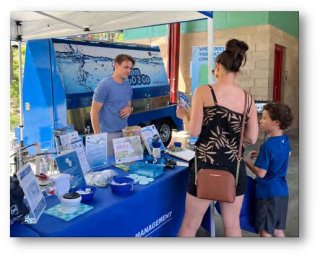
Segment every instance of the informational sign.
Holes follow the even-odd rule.
[[[64,151],[68,151],[72,150],[76,151],[82,170],[84,174],[84,175],[91,171],[85,151],[82,140],[79,136],[77,131],[73,131],[71,132],[66,132],[58,136],[60,141],[60,145],[58,146],[59,152]]]
[[[95,170],[106,167],[109,165],[108,160],[108,133],[102,133],[98,134],[86,135],[86,153],[89,163],[90,166],[92,170]]]
[[[159,142],[161,151],[163,151],[165,148],[158,131],[155,126],[156,125],[150,125],[141,128],[141,137],[146,147],[149,154],[152,155],[153,146],[152,145],[153,142]]]
[[[41,215],[45,209],[46,205],[44,197],[41,191],[36,178],[33,171],[32,170],[30,164],[26,164],[24,167],[17,172],[17,177],[19,181],[20,185],[21,189],[22,188],[26,198],[30,212],[25,218],[24,222],[22,223],[34,224],[38,221]]]
[[[208,82],[208,48],[206,47],[192,47],[192,62],[191,66],[192,88],[192,94],[196,88],[201,85],[207,84]],[[213,63],[215,64],[217,56],[226,49],[225,48],[224,46],[215,46],[213,49]]]
[[[79,138],[79,139],[72,141],[71,140],[71,145],[73,150],[76,151],[81,167],[84,174],[85,175],[89,172],[91,171],[86,154],[85,155],[85,150],[83,144],[82,139]]]
[[[143,159],[143,151],[141,143],[140,136],[133,136],[131,137],[126,137],[113,139],[113,144],[115,159],[116,164],[128,163]]]
[[[77,131],[74,131],[70,132],[66,132],[63,134],[59,135],[62,148],[66,148],[67,150],[67,147],[70,147],[70,142],[75,140],[79,139],[79,136]]]
[[[81,166],[76,152],[75,151],[72,151],[61,154],[55,158],[60,173],[68,174],[71,175],[70,187],[71,189],[82,188],[86,187],[86,182],[84,177],[84,173]]]

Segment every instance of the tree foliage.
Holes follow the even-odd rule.
[[[11,75],[10,96],[10,129],[12,129],[17,126],[19,125],[19,119],[20,121],[19,115],[20,111],[19,110],[19,59],[18,52],[19,52],[17,47],[11,47],[11,52],[12,50],[11,57],[12,55],[11,68]],[[26,48],[24,44],[23,43],[21,48],[22,62],[22,67],[24,67],[25,53]],[[23,73],[23,68],[22,71]]]

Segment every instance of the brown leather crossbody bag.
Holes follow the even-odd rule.
[[[233,203],[235,199],[236,193],[236,188],[238,183],[238,179],[241,160],[242,149],[243,143],[244,129],[246,117],[247,103],[247,92],[244,91],[245,95],[245,102],[242,122],[240,140],[239,148],[237,158],[237,164],[236,177],[229,171],[218,169],[201,169],[197,172],[197,157],[195,157],[195,183],[197,186],[197,198],[212,200]]]

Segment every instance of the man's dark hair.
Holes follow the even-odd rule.
[[[116,57],[114,61],[114,63],[116,63],[120,65],[122,65],[120,64],[124,61],[128,61],[132,62],[132,66],[136,65],[135,64],[135,60],[129,55],[123,54],[121,54],[117,56]]]
[[[279,126],[282,130],[286,129],[291,125],[293,120],[293,116],[291,110],[289,106],[285,104],[277,102],[273,102],[269,103],[264,106],[264,110],[268,111],[271,120],[278,120],[280,124]]]

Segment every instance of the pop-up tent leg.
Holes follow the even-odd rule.
[[[20,146],[18,152],[18,165],[17,170],[21,169],[23,165],[22,158],[22,154],[21,149],[22,149],[24,145],[23,141],[24,135],[23,126],[24,122],[23,111],[23,103],[22,84],[22,58],[21,49],[22,37],[20,31],[21,33],[21,27],[22,23],[20,21],[16,21],[17,31],[17,38],[16,38],[18,42],[18,59],[19,69],[18,73],[19,77],[19,104],[20,118],[20,122],[19,126],[20,130]]]
[[[208,84],[213,84],[214,81],[212,72],[213,66],[213,21],[213,11],[212,13],[212,17],[208,17],[207,20],[208,34]],[[210,208],[211,228],[211,237],[215,237],[215,222],[214,211],[215,211],[214,207],[214,203],[212,203],[210,204]]]
[[[210,17],[207,18],[208,36],[208,84],[212,84],[214,81],[213,77],[212,70],[214,66],[213,61],[213,24],[213,12],[212,14],[212,18]]]

